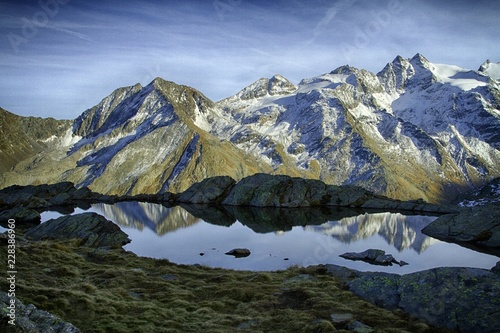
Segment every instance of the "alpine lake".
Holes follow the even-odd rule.
[[[272,271],[285,269],[293,265],[302,266],[321,264],[334,264],[362,271],[372,271],[405,274],[437,267],[472,267],[490,269],[498,260],[498,256],[480,252],[455,244],[436,240],[421,233],[422,229],[438,217],[427,215],[412,215],[400,212],[388,212],[341,209],[334,207],[285,209],[281,208],[271,208],[188,206],[167,207],[160,204],[140,202],[120,202],[113,204],[93,204],[88,210],[76,209],[72,214],[95,212],[116,223],[132,240],[123,248],[140,256],[165,259],[177,264],[200,265],[240,270]],[[375,265],[367,262],[344,259],[340,255],[347,252],[362,252],[368,249],[380,249],[393,256],[399,262],[403,261],[408,264],[402,266],[395,264],[389,266]],[[236,248],[250,249],[250,256],[236,257],[225,253]],[[47,211],[42,214],[42,222],[61,216],[61,212]]]

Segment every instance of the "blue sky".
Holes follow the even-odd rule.
[[[73,119],[119,87],[140,83],[144,86],[157,77],[194,87],[214,101],[230,96],[257,79],[279,73],[294,82],[325,73],[345,64],[378,72],[398,55],[408,58],[419,52],[432,62],[453,64],[476,70],[484,60],[500,61],[500,3],[496,1],[372,0],[298,0],[260,1],[238,0],[178,1],[132,1],[60,0],[0,1],[0,107],[20,115]]]

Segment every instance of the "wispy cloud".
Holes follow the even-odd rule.
[[[487,58],[495,59],[500,53],[496,35],[500,28],[500,9],[494,2],[482,1],[381,0],[376,2],[367,0],[253,1],[242,0],[225,13],[222,21],[211,1],[141,1],[123,0],[120,4],[91,0],[85,2],[70,1],[35,34],[18,45],[19,52],[15,53],[7,38],[10,33],[23,37],[23,16],[29,20],[40,8],[36,2],[0,3],[0,92],[0,106],[18,114],[63,117],[75,117],[85,109],[92,106],[116,88],[137,83],[146,84],[157,76],[196,88],[213,100],[225,98],[261,77],[280,73],[297,83],[301,79],[325,73],[347,62],[340,45],[353,45],[356,36],[366,31],[368,22],[375,20],[374,14],[387,9],[389,3],[399,2],[405,9],[398,15],[390,16],[390,22],[352,54],[349,61],[351,65],[377,71],[399,54],[408,58],[419,51],[435,62],[447,62],[474,69]]]

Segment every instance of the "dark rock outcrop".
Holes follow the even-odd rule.
[[[10,219],[14,219],[15,221],[16,228],[24,229],[39,224],[41,220],[40,213],[36,210],[23,207],[17,207],[10,209],[0,211],[0,226],[7,228],[9,218]]]
[[[282,175],[255,174],[255,175],[247,177],[238,182],[231,190],[221,204],[227,205],[269,207],[301,207],[327,205],[344,206],[361,206],[372,194],[361,188],[353,186],[345,186],[341,187],[332,185],[328,185],[318,180],[310,180]]]
[[[95,213],[83,213],[83,214],[64,216],[46,222],[28,230],[25,235],[35,240],[52,239],[77,239],[81,240],[80,246],[99,248],[118,248],[130,242],[128,236],[115,224],[102,216]]]
[[[13,298],[15,306],[15,326],[7,323],[14,318],[9,316],[10,312],[8,307],[11,306],[11,299],[6,292],[0,292],[0,331],[5,332],[21,332],[44,333],[48,332],[59,333],[77,333],[81,331],[71,324],[63,321],[60,318],[45,311],[37,309],[33,304],[25,305],[17,298]]]
[[[5,188],[0,191],[0,208],[7,209],[17,207],[22,207],[34,209],[41,209],[50,207],[75,204],[79,201],[92,200],[96,199],[100,196],[86,188],[75,188],[74,184],[70,182],[61,182],[63,183],[52,184],[20,186],[16,185]]]
[[[450,208],[428,204],[421,200],[409,201],[399,201],[376,195],[360,187],[347,185],[343,186],[329,185],[319,180],[307,179],[282,175],[274,175],[258,173],[244,178],[237,183],[229,177],[224,176],[209,178],[192,186],[177,197],[177,202],[192,204],[220,204],[228,206],[277,207],[293,208],[298,207],[316,207],[320,206],[353,207],[369,209],[422,211],[438,213],[449,212]]]
[[[477,245],[496,248],[500,247],[500,206],[496,205],[486,205],[475,207],[462,209],[459,213],[445,215],[441,216],[426,227],[421,231],[427,235],[442,240],[454,242],[465,242],[472,243]]]
[[[345,282],[349,290],[360,297],[378,306],[391,310],[399,309],[413,316],[436,326],[456,330],[460,332],[484,332],[489,333],[500,331],[500,316],[497,315],[500,309],[500,276],[490,271],[472,268],[437,268],[405,275],[382,273],[362,272],[334,265],[325,265],[327,272]]]
[[[402,266],[408,264],[403,261],[398,261],[390,254],[386,254],[385,251],[376,249],[369,249],[360,253],[352,252],[348,252],[340,255],[340,257],[351,260],[359,260],[367,262],[375,265],[392,266],[392,264],[396,264]]]
[[[236,258],[240,258],[249,256],[251,253],[249,249],[243,248],[237,248],[224,253],[227,255],[232,255],[236,257]]]
[[[225,197],[235,183],[235,180],[228,176],[222,176],[209,178],[194,184],[180,195],[177,201],[182,203],[201,204],[220,203]]]

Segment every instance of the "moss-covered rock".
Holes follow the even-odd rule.
[[[385,273],[361,272],[332,265],[326,265],[326,269],[329,273],[342,280],[346,283],[350,291],[373,304],[391,310],[401,310],[430,324],[461,332],[498,332],[500,328],[500,317],[491,314],[499,313],[500,305],[500,276],[490,271],[472,268],[456,268],[448,267],[432,269],[405,275],[389,274]]]
[[[487,205],[462,209],[459,213],[445,215],[441,216],[426,227],[421,231],[427,235],[442,240],[456,242],[467,242],[482,246],[496,248],[500,248],[500,206],[496,205]]]
[[[83,214],[63,216],[59,218],[50,220],[42,224],[30,229],[26,232],[26,236],[35,240],[52,239],[76,239],[80,240],[82,246],[98,248],[102,247],[107,248],[118,248],[130,242],[128,236],[114,223],[108,220],[102,216],[95,213],[83,213]]]

